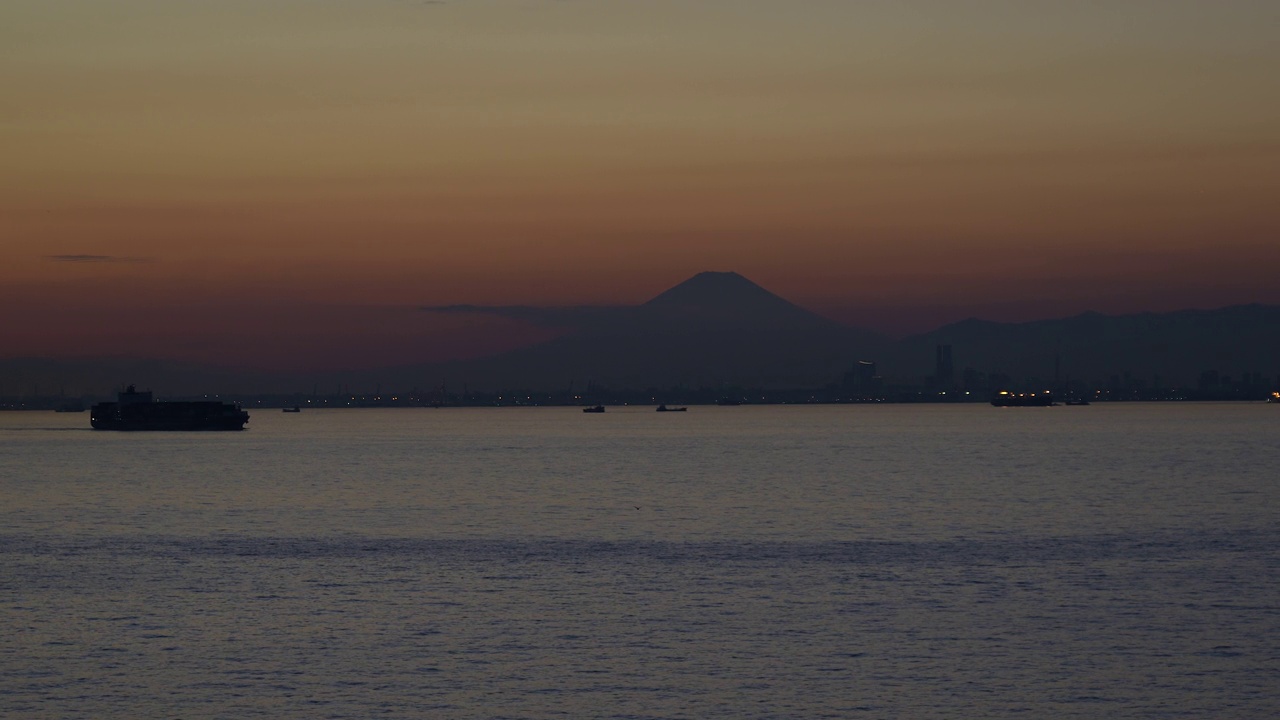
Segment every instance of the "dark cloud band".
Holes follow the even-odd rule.
[[[419,309],[429,312],[460,315],[489,315],[525,321],[548,327],[578,327],[612,321],[635,308],[624,306],[577,306],[557,307],[450,305],[425,307]]]

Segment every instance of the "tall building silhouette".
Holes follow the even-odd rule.
[[[951,387],[954,383],[954,367],[952,355],[952,346],[948,344],[943,345],[941,344],[936,346],[936,357],[934,378],[938,386],[943,387]]]

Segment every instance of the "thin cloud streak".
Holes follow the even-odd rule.
[[[61,254],[43,256],[45,260],[64,263],[131,263],[135,264],[156,262],[155,258],[132,256],[96,255],[91,254]]]
[[[491,306],[460,304],[443,306],[430,306],[419,308],[426,312],[454,315],[487,315],[528,322],[541,327],[552,328],[579,328],[584,326],[616,319],[620,314],[632,311],[636,308],[629,306],[579,306],[545,307],[521,305],[513,306]]]

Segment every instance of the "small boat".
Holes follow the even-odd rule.
[[[292,407],[286,407],[282,408],[282,412],[289,413],[300,413],[300,407],[296,405]]]
[[[1086,406],[1090,405],[1090,401],[1086,399],[1080,398],[1066,399],[1063,404],[1067,406]]]
[[[1268,398],[1266,402],[1276,404],[1280,404],[1280,392],[1272,392]]]
[[[601,405],[596,405],[594,406],[586,407],[582,408],[582,412],[587,413],[605,413],[605,406]]]
[[[664,404],[660,404],[656,409],[657,412],[686,412],[688,407],[669,407]]]

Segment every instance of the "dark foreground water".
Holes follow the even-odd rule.
[[[1126,404],[1051,408],[909,406],[692,408],[685,414],[656,414],[649,408],[612,408],[603,416],[558,409],[255,412],[248,432],[225,434],[88,432],[86,415],[0,412],[0,718],[175,718],[852,718],[1265,718],[1280,714],[1280,408],[1258,404]]]

